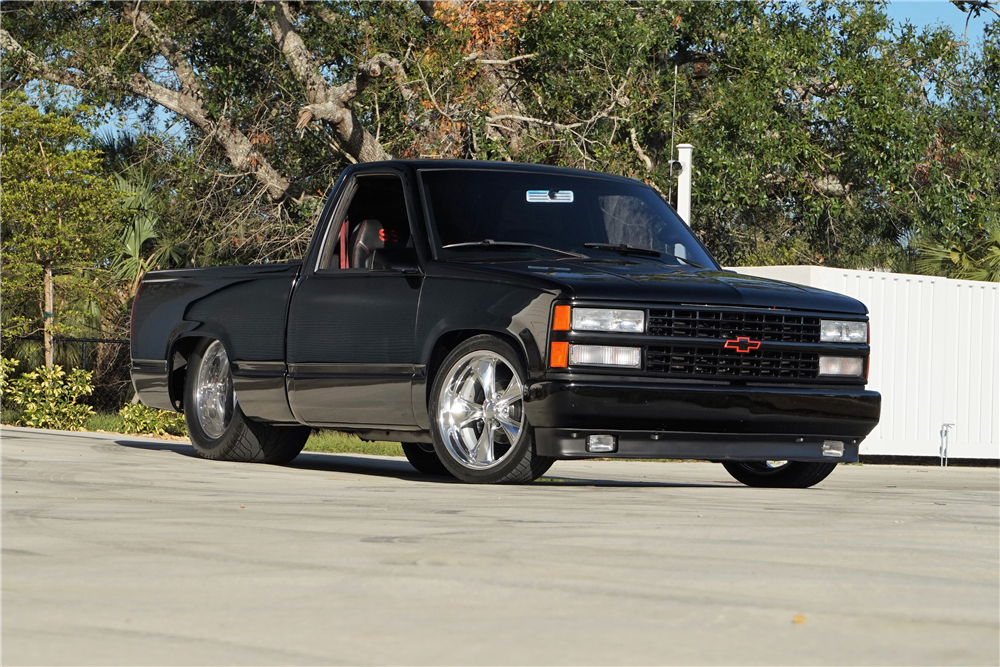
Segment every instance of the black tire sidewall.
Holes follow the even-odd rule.
[[[470,352],[488,350],[501,355],[511,364],[524,386],[527,377],[525,365],[520,355],[511,345],[496,337],[489,335],[478,335],[463,342],[453,349],[441,365],[436,375],[432,386],[428,409],[432,436],[436,453],[442,464],[458,479],[472,483],[495,483],[501,481],[520,466],[525,457],[532,457],[534,444],[533,430],[525,417],[522,436],[514,449],[500,465],[486,470],[476,470],[468,468],[455,461],[449,452],[437,422],[437,414],[438,402],[442,386],[457,361]]]
[[[763,488],[808,488],[824,480],[838,465],[834,462],[800,462],[792,461],[773,472],[765,473],[755,471],[738,461],[723,462],[724,467],[736,480],[748,486]]]

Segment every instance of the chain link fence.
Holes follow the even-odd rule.
[[[93,393],[79,401],[92,406],[96,413],[116,413],[126,404],[130,402],[134,393],[130,377],[130,343],[129,339],[55,337],[53,341],[53,362],[67,371],[78,368],[90,371],[92,375],[91,383],[94,389]],[[28,372],[44,364],[44,345],[41,335],[19,338],[4,338],[0,344],[0,354],[6,358],[16,358],[19,362],[17,373]]]

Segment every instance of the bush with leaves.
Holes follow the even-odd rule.
[[[80,369],[75,369],[68,374],[58,364],[50,369],[41,367],[12,381],[6,380],[7,364],[5,360],[4,365],[5,385],[3,390],[10,392],[10,400],[20,411],[16,425],[38,428],[49,428],[65,430],[82,430],[87,417],[93,413],[93,409],[88,405],[78,403],[78,398],[92,394],[91,373]]]
[[[177,413],[153,408],[139,403],[125,405],[118,413],[121,418],[123,432],[131,434],[150,434],[161,435],[166,434],[178,436],[186,435],[186,426],[183,416]]]
[[[0,357],[0,405],[4,411],[4,416],[5,424],[8,416],[7,411],[10,408],[14,413],[11,399],[8,392],[11,387],[11,378],[18,365],[17,359]]]

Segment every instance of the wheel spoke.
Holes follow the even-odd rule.
[[[484,425],[483,431],[478,440],[472,454],[473,458],[477,463],[484,464],[493,462],[493,448],[494,442],[493,431],[494,427],[487,421]]]
[[[466,428],[483,419],[483,415],[481,411],[479,412],[473,413],[465,418],[464,420],[456,424],[455,429],[461,429]]]
[[[517,400],[521,399],[523,390],[522,389],[521,384],[516,376],[513,376],[507,387],[497,401],[497,405],[501,407],[505,407]]]
[[[477,360],[473,367],[473,371],[483,390],[486,397],[489,398],[495,393],[495,381],[496,361],[495,357]]]
[[[464,417],[470,414],[477,413],[481,414],[482,410],[482,405],[475,403],[464,397],[456,394],[451,396],[449,400],[449,411],[453,417],[460,418]]]
[[[521,424],[513,421],[508,417],[504,416],[499,416],[497,420],[504,431],[511,445],[515,444],[520,433],[521,428]]]

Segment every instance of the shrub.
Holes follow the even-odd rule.
[[[131,434],[155,434],[160,435],[167,434],[181,436],[186,435],[186,426],[183,416],[177,413],[153,408],[140,403],[125,405],[119,412],[123,432]]]
[[[19,411],[12,408],[12,402],[8,393],[12,385],[11,378],[18,365],[18,361],[13,358],[4,358],[0,357],[0,404],[3,415],[2,423],[12,423],[16,418]]]
[[[9,399],[21,410],[15,425],[66,430],[82,430],[87,417],[94,412],[90,406],[77,403],[79,397],[90,395],[94,388],[90,385],[91,373],[78,368],[68,374],[58,365],[50,369],[41,367],[14,380],[7,378],[7,359],[4,365],[4,392],[10,392]]]

